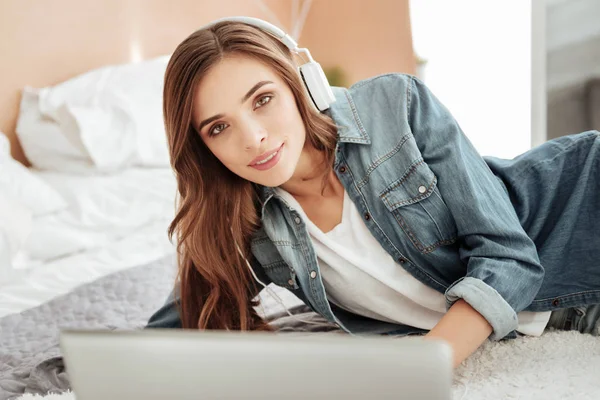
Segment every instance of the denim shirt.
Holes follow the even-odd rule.
[[[399,265],[424,284],[445,295],[447,310],[459,299],[464,299],[488,321],[493,329],[490,339],[515,338],[518,324],[517,311],[544,311],[586,303],[600,302],[599,278],[594,289],[581,296],[583,278],[569,286],[557,281],[544,281],[545,274],[534,242],[522,226],[503,179],[493,173],[488,164],[478,153],[450,113],[420,80],[410,75],[393,73],[379,76],[362,81],[349,88],[333,88],[336,101],[326,112],[339,127],[334,166],[335,172],[374,237]],[[419,334],[425,332],[417,328],[375,320],[348,312],[328,302],[315,251],[302,216],[269,187],[261,187],[261,227],[252,238],[253,268],[259,275],[292,292],[314,310],[349,333]],[[535,298],[544,282],[544,298]],[[489,162],[502,161],[489,158]]]

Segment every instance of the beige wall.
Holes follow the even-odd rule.
[[[339,65],[347,71],[349,84],[381,73],[398,72],[415,73],[415,64],[408,8],[408,0],[378,0],[374,1],[356,0],[315,0],[299,41],[310,50],[313,57],[325,67]]]
[[[26,162],[14,135],[20,92],[24,85],[39,87],[58,83],[78,74],[102,65],[127,62],[137,58],[145,59],[172,52],[176,45],[199,26],[215,18],[231,15],[247,15],[271,20],[256,0],[221,0],[217,1],[187,0],[106,0],[99,1],[83,0],[1,0],[0,6],[0,129],[11,137],[13,158]],[[393,71],[415,73],[412,58],[412,43],[408,18],[408,0],[373,0],[368,2],[359,0],[314,0],[299,43],[310,48],[314,57],[324,66],[343,65],[352,82],[377,73]],[[292,0],[263,0],[278,16],[285,28],[289,29]]]

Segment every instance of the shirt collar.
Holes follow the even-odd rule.
[[[332,87],[336,100],[324,113],[330,116],[338,126],[338,142],[346,143],[371,144],[370,138],[363,126],[361,122],[355,105],[348,89],[339,87]]]

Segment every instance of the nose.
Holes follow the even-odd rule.
[[[250,151],[255,151],[262,148],[263,142],[265,142],[268,136],[266,129],[262,125],[255,121],[248,121],[242,131],[242,141],[243,141],[245,150]]]

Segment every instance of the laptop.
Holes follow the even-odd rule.
[[[413,337],[397,338],[376,336],[362,337],[339,334],[312,334],[154,329],[136,331],[96,331],[66,330],[61,332],[60,343],[68,375],[77,400],[252,399],[271,400],[294,399],[411,399],[450,400],[452,380],[452,355],[450,347],[442,342]]]

